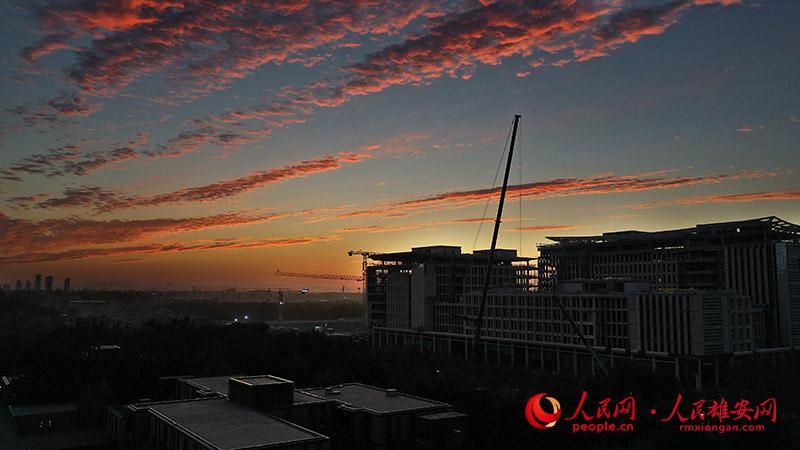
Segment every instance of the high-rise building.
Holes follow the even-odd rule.
[[[52,275],[48,275],[45,279],[45,291],[49,292],[53,290],[53,277]]]
[[[16,280],[15,289],[18,290],[22,290],[23,287],[22,282],[23,281],[19,280],[20,279]]]
[[[38,272],[35,276],[35,278],[34,289],[38,291],[41,290],[42,286],[41,284],[42,282],[42,275],[39,273]]]
[[[64,281],[64,290],[65,292],[70,290],[71,284],[71,279],[69,278],[65,278]]]
[[[31,281],[29,280],[26,281],[25,290],[28,292],[30,292],[31,288]]]

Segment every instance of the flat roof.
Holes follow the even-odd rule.
[[[396,392],[392,395],[388,395],[389,390],[358,383],[349,383],[330,387],[335,392],[326,392],[326,388],[305,389],[304,391],[325,399],[337,401],[347,408],[356,410],[361,409],[377,414],[384,414],[449,407],[449,404],[426,399],[407,394]]]
[[[237,380],[249,385],[267,385],[278,384],[293,383],[292,381],[270,375],[259,375],[257,376],[251,376],[231,377]]]
[[[202,399],[178,402],[155,404],[148,407],[153,414],[172,424],[181,431],[194,439],[222,450],[265,448],[278,445],[292,445],[328,440],[325,436],[299,426],[236,404],[226,399]]]
[[[55,403],[51,404],[23,405],[11,406],[7,406],[12,416],[17,417],[23,416],[53,413],[72,412],[77,411],[76,405],[72,403]]]
[[[441,412],[424,415],[420,416],[421,419],[430,420],[455,419],[453,418],[464,418],[468,415],[454,411],[444,411],[446,412]]]
[[[650,231],[629,230],[603,233],[602,235],[586,236],[545,236],[557,244],[542,244],[538,247],[545,248],[560,244],[587,244],[612,242],[624,240],[633,240],[663,238],[667,239],[691,236],[701,236],[716,232],[729,232],[733,230],[740,232],[742,228],[749,232],[772,233],[788,238],[800,238],[800,226],[783,220],[775,216],[734,221],[702,224],[698,224],[694,227],[648,232]]]
[[[254,377],[246,377],[235,375],[233,376],[199,377],[200,378],[181,378],[181,380],[189,383],[199,388],[214,392],[224,396],[229,396],[229,378],[243,379],[253,384],[258,384],[258,382],[252,383],[252,378],[260,378],[264,376]],[[293,401],[294,405],[321,402],[330,401],[295,388]],[[276,377],[271,378],[281,380],[283,379]]]
[[[214,377],[183,378],[180,379],[199,388],[218,393],[222,395],[228,396],[229,388],[229,378],[234,378],[237,376],[218,376]]]

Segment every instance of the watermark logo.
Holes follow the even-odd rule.
[[[547,393],[538,393],[530,398],[527,403],[525,409],[525,414],[528,422],[534,427],[542,430],[550,428],[554,426],[561,414],[561,406],[557,399],[553,397],[547,396]],[[552,412],[546,411],[542,406],[543,400],[549,403],[549,408]]]
[[[681,393],[677,393],[669,414],[660,413],[654,408],[649,408],[650,417],[658,423],[676,423],[678,432],[711,432],[716,433],[765,431],[769,425],[777,422],[777,400],[772,396],[760,402],[742,398],[735,400],[722,397],[715,399],[700,399],[685,402]],[[589,432],[595,433],[616,432],[634,432],[637,415],[637,400],[632,393],[622,398],[604,397],[590,400],[587,392],[583,390],[574,410],[569,407],[562,418],[562,407],[558,400],[544,392],[533,395],[527,402],[525,408],[525,416],[530,425],[537,429],[542,430],[553,428],[559,420],[566,422],[571,428],[572,433]]]

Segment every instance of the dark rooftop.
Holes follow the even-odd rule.
[[[236,376],[218,376],[216,377],[181,378],[182,380],[201,389],[203,389],[220,394],[221,395],[228,396],[229,384],[229,378]]]
[[[662,239],[681,238],[695,236],[703,236],[721,233],[747,233],[772,234],[781,238],[792,239],[800,238],[800,226],[783,220],[774,216],[737,221],[703,224],[699,224],[694,227],[650,232],[634,230],[607,232],[601,235],[589,236],[550,236],[546,238],[558,244],[544,244],[539,247],[546,247],[561,244],[600,244],[610,242],[644,239]]]
[[[221,450],[231,449],[257,449],[280,444],[298,445],[303,443],[327,440],[323,435],[279,419],[236,404],[226,399],[203,399],[187,401],[153,404],[148,406],[152,413],[173,424],[178,429],[195,439]]]
[[[386,253],[371,255],[369,258],[376,261],[391,261],[410,262],[433,258],[440,259],[457,259],[465,261],[475,262],[481,260],[486,260],[490,250],[476,250],[472,253],[461,253],[461,247],[438,245],[440,246],[419,247],[415,247],[410,251],[402,252]],[[525,262],[535,259],[528,257],[518,256],[516,250],[512,249],[496,249],[494,260],[498,262]]]
[[[237,380],[249,385],[266,385],[275,384],[292,383],[291,381],[270,375],[258,375],[260,376],[237,377],[232,377]]]
[[[401,393],[394,390],[383,389],[358,383],[347,383],[327,388],[305,389],[304,391],[319,397],[340,402],[343,407],[355,410],[363,410],[378,414],[387,414],[401,412],[449,407],[447,404]]]
[[[182,380],[202,389],[217,393],[227,397],[229,394],[229,378],[233,378],[242,379],[257,385],[259,381],[253,382],[253,378],[262,378],[271,376],[245,377],[238,375],[234,376],[199,377],[197,378],[182,378]],[[329,401],[296,389],[295,388],[293,401],[295,405],[300,404]],[[274,377],[280,380],[280,378]]]
[[[30,415],[46,414],[53,413],[72,412],[77,411],[76,405],[72,403],[55,403],[51,404],[22,405],[12,406],[8,406],[9,411],[13,417],[20,417]]]

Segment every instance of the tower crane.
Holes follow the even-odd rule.
[[[365,325],[369,326],[369,309],[368,304],[367,281],[367,273],[368,259],[372,256],[378,254],[375,252],[364,251],[361,249],[357,250],[348,250],[348,256],[353,256],[358,255],[362,256],[362,289],[364,312]]]
[[[279,270],[274,271],[274,275],[278,276],[319,279],[334,280],[359,281],[363,281],[363,277],[358,275],[336,274],[315,274],[309,273],[287,272],[282,272]]]

